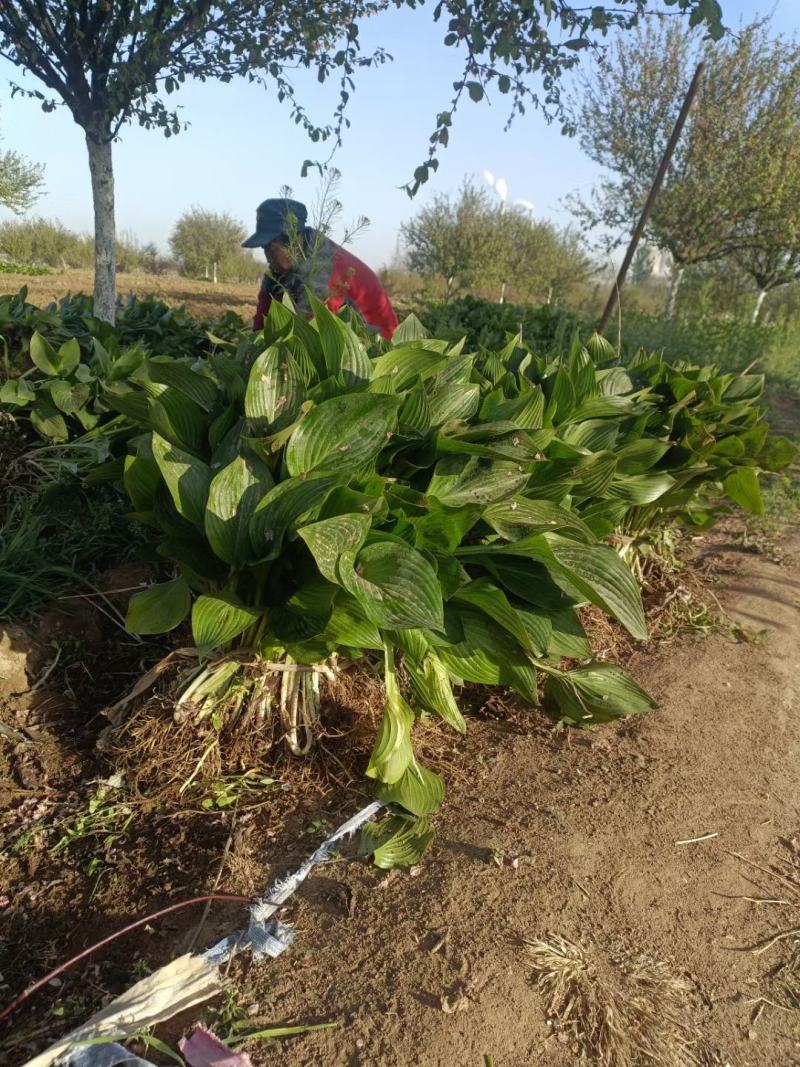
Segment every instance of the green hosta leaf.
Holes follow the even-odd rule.
[[[0,389],[0,404],[19,406],[25,406],[34,400],[36,395],[35,391],[24,378],[6,380]]]
[[[412,762],[398,781],[391,785],[381,784],[376,791],[378,798],[388,803],[396,803],[415,815],[420,816],[432,814],[440,808],[444,800],[445,788],[443,779],[437,774],[418,764],[416,760]]]
[[[499,420],[508,420],[520,428],[530,430],[540,429],[543,425],[545,405],[544,396],[540,386],[535,386],[528,392],[519,397],[503,401],[494,408],[491,418]]]
[[[634,442],[620,449],[617,454],[618,460],[617,469],[620,474],[640,474],[650,470],[664,456],[671,446],[670,443],[654,439],[645,438]]]
[[[392,344],[396,346],[401,346],[413,341],[425,341],[430,335],[420,320],[414,313],[410,313],[397,328],[394,332],[392,339]]]
[[[251,560],[253,553],[250,540],[250,522],[258,504],[274,484],[270,470],[264,462],[256,457],[249,455],[245,457],[238,456],[214,476],[210,483],[204,521],[205,532],[212,549],[221,559],[230,564],[241,565]]]
[[[386,703],[384,712],[366,772],[367,776],[377,779],[387,784],[392,784],[399,781],[413,760],[413,753],[411,743],[411,730],[414,719],[413,713],[401,695],[399,688],[391,654],[387,652],[386,687]]]
[[[638,585],[629,569],[612,548],[604,545],[583,545],[556,535],[544,534],[524,538],[510,544],[461,548],[458,553],[462,558],[484,554],[490,556],[503,554],[524,556],[542,563],[550,573],[554,581],[571,596],[581,595],[618,619],[635,638],[645,641],[647,633]]]
[[[365,547],[357,554],[355,571],[347,572],[340,566],[340,580],[347,590],[358,599],[369,619],[381,628],[398,629],[426,628],[439,631],[443,624],[443,608],[441,588],[436,575],[431,566],[421,554],[405,543],[379,541]]]
[[[427,393],[423,384],[419,382],[405,394],[405,398],[399,412],[399,429],[401,434],[408,435],[423,436],[430,430],[431,422],[430,404]]]
[[[726,477],[723,483],[724,491],[730,498],[750,512],[757,515],[763,515],[765,510],[756,472],[752,467],[739,467]]]
[[[207,438],[208,420],[206,413],[186,395],[170,387],[168,387],[159,393],[158,398],[150,401],[149,410],[149,421],[155,431],[162,437],[177,447],[199,455],[205,448]]]
[[[591,543],[595,540],[591,530],[579,517],[568,510],[548,500],[532,500],[525,497],[515,497],[492,505],[484,511],[483,518],[502,537],[511,541],[534,534],[548,532],[559,532],[573,539]]]
[[[429,350],[420,345],[401,347],[395,347],[372,361],[373,371],[373,378],[386,376],[391,380],[394,392],[402,392],[418,378],[424,379],[439,370],[448,358],[439,351]]]
[[[183,394],[206,412],[211,412],[219,400],[219,391],[213,380],[207,376],[194,370],[186,364],[173,359],[151,359],[146,362],[147,374],[151,381],[165,385]]]
[[[117,383],[111,386],[107,386],[103,396],[104,401],[114,410],[125,416],[140,427],[152,428],[150,413],[150,403],[146,395],[142,392]]]
[[[397,423],[398,399],[392,396],[364,393],[340,396],[327,400],[309,412],[292,435],[286,449],[286,465],[291,475],[298,476],[313,471],[353,471],[374,459],[386,445]]]
[[[307,544],[316,562],[321,574],[331,582],[342,584],[339,574],[339,565],[342,555],[348,557],[347,565],[352,569],[356,554],[363,545],[371,525],[371,516],[367,514],[343,514],[306,526],[299,530],[299,535]]]
[[[150,436],[138,438],[135,443],[136,450],[135,455],[126,455],[124,463],[123,484],[136,510],[142,512],[152,510],[157,489],[161,481],[161,473],[153,455]]]
[[[789,439],[782,437],[771,437],[762,447],[758,456],[758,463],[761,468],[768,471],[779,471],[784,469],[796,460],[798,449]]]
[[[443,384],[435,389],[429,396],[430,423],[432,427],[438,427],[453,420],[469,420],[478,409],[480,401],[480,388],[477,384],[461,383],[456,382]]]
[[[203,527],[211,473],[210,468],[200,460],[172,444],[157,433],[152,434],[152,450],[154,458],[168,488],[174,504],[179,514],[199,527]]]
[[[509,685],[534,704],[538,703],[536,673],[522,647],[499,631],[496,625],[483,614],[468,608],[449,613],[463,633],[462,639],[440,644],[435,651],[450,673],[465,680],[490,685]]]
[[[660,498],[676,485],[675,479],[667,473],[656,473],[652,474],[630,475],[613,478],[608,488],[609,495],[632,505],[641,505],[649,503]]]
[[[460,544],[466,534],[475,524],[481,516],[481,506],[469,504],[456,508],[447,507],[434,497],[428,499],[428,513],[421,517],[411,516],[409,520],[414,529],[415,539],[415,547],[450,556]]]
[[[69,436],[67,426],[63,416],[45,395],[39,395],[31,408],[30,417],[31,423],[40,435],[51,442],[58,443],[66,442]]]
[[[130,600],[126,618],[126,628],[132,633],[144,635],[166,633],[176,628],[188,616],[191,606],[191,591],[185,580],[181,577],[168,582],[153,585],[133,595]]]
[[[582,448],[594,453],[613,449],[620,431],[619,423],[605,419],[593,419],[571,424],[565,427],[562,436],[564,441],[578,448]]]
[[[269,617],[269,625],[270,635],[281,644],[302,641],[321,635],[325,632],[331,618],[333,601],[338,590],[335,585],[322,579],[311,579],[300,586],[285,603],[270,610]]]
[[[428,495],[436,498],[443,504],[454,507],[472,504],[491,504],[515,494],[526,485],[529,475],[520,469],[521,465],[503,460],[493,460],[474,457],[448,456],[438,461],[427,491]]]
[[[244,404],[244,410],[254,433],[259,436],[267,436],[291,424],[296,418],[305,397],[304,384],[299,366],[285,345],[273,345],[258,357],[250,370]]]
[[[628,506],[625,502],[617,500],[599,501],[586,507],[581,510],[581,519],[591,531],[596,539],[601,540],[616,530],[628,510]]]
[[[447,669],[437,655],[432,652],[426,652],[421,660],[421,668],[407,657],[403,663],[409,678],[416,702],[426,710],[439,716],[452,727],[462,734],[466,734],[466,723],[453,695],[452,686]]]
[[[431,840],[434,832],[426,817],[412,818],[397,815],[388,817],[375,824],[367,824],[362,831],[362,840],[360,851],[362,855],[372,854],[374,863],[377,867],[388,870],[400,867],[410,867],[418,862]]]
[[[486,578],[478,578],[463,586],[454,595],[453,600],[468,604],[478,609],[513,636],[524,649],[533,654],[542,649],[542,644],[535,646],[531,643],[527,628],[501,588]]]
[[[574,609],[567,606],[550,614],[550,620],[552,629],[550,642],[547,650],[550,655],[574,659],[585,659],[591,657],[591,649],[580,621]]]
[[[574,469],[572,476],[576,485],[580,488],[580,495],[594,497],[602,496],[611,484],[616,468],[617,461],[615,455],[609,451],[582,458]]]
[[[368,649],[379,649],[383,647],[383,640],[378,629],[367,617],[357,600],[341,589],[335,599],[332,613],[322,637],[337,646]]]
[[[49,376],[57,376],[60,372],[60,367],[58,355],[50,344],[42,335],[36,331],[31,335],[29,352],[31,360],[38,369]]]
[[[232,640],[241,634],[261,616],[261,611],[243,604],[231,596],[217,594],[200,596],[195,602],[192,611],[192,633],[197,648],[203,654]]]
[[[341,480],[337,476],[313,475],[306,478],[290,478],[280,482],[268,492],[257,506],[250,524],[251,543],[258,560],[274,560],[280,553],[286,536],[293,533],[305,522],[315,520],[328,496]]]
[[[735,400],[754,400],[759,398],[764,390],[765,375],[746,375],[742,374],[732,380],[725,390],[724,396],[727,403]]]
[[[90,385],[77,383],[72,385],[62,379],[48,383],[50,395],[56,407],[63,412],[69,414],[74,414],[84,407],[90,398],[92,390]]]
[[[546,655],[551,644],[553,626],[551,614],[542,609],[538,610],[530,606],[517,603],[514,608],[527,634],[527,641],[524,647],[529,647],[537,658]]]
[[[556,706],[564,720],[575,725],[586,726],[609,721],[619,717],[646,712],[657,708],[657,703],[636,684],[621,668],[608,664],[594,664],[560,675],[548,678],[545,688],[545,702]]]
[[[75,371],[79,364],[81,359],[81,351],[79,343],[76,338],[71,338],[60,346],[56,360],[60,375],[65,377],[70,375]]]
[[[643,640],[647,639],[647,630],[638,586],[629,569],[613,549],[602,545],[580,545],[552,535],[545,535],[551,559],[547,560],[547,552],[539,558],[547,566],[557,584],[561,575],[592,602],[614,616],[636,639]]]

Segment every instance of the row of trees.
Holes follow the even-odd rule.
[[[446,300],[468,291],[509,297],[524,301],[550,302],[561,299],[572,286],[585,280],[593,268],[576,233],[568,230],[562,231],[549,222],[534,219],[529,212],[519,207],[500,205],[471,180],[466,180],[456,197],[437,195],[401,228],[404,267],[428,281],[440,283]]]
[[[191,277],[214,277],[223,282],[255,282],[263,272],[265,266],[240,247],[245,235],[244,225],[228,215],[193,207],[178,219],[169,238],[170,257],[165,257],[153,243],[141,244],[133,234],[123,233],[117,238],[115,252],[117,271],[141,271],[154,274],[181,273]],[[77,233],[56,220],[27,218],[0,223],[0,255],[16,263],[46,266],[58,269],[92,267],[95,258],[94,240],[90,235]]]
[[[675,265],[669,311],[673,312],[678,289],[687,268],[715,269],[728,280],[740,276],[755,291],[754,320],[768,292],[800,278],[800,42],[770,35],[768,23],[756,22],[712,49],[673,20],[651,20],[631,35],[617,38],[600,73],[582,77],[569,107],[570,120],[586,153],[609,173],[587,200],[574,199],[573,206],[585,227],[600,228],[607,251],[626,240],[642,208],[689,83],[701,57],[706,63],[702,86],[650,218],[646,236],[652,246],[670,254]]]
[[[381,17],[394,6],[408,6],[420,19],[430,10],[415,0],[333,0],[312,4],[290,0],[212,2],[208,0],[150,0],[132,5],[101,0],[5,0],[0,6],[0,55],[37,80],[32,84],[22,77],[13,90],[39,99],[47,112],[64,105],[85,135],[95,217],[95,311],[110,322],[115,315],[115,207],[112,144],[126,123],[134,121],[172,136],[184,126],[170,98],[189,79],[229,81],[238,76],[274,89],[313,140],[339,142],[348,123],[347,106],[360,68],[381,64],[390,58],[382,47],[367,55],[360,48],[359,22]],[[573,0],[449,0],[430,9],[441,30],[444,47],[458,51],[464,63],[451,97],[437,113],[425,156],[408,185],[411,194],[435,172],[459,106],[465,100],[481,101],[494,88],[509,99],[510,119],[530,106],[542,106],[555,118],[562,114],[560,87],[562,74],[576,65],[582,52],[603,46],[611,29],[630,30],[645,11],[661,7],[659,0],[618,0],[577,7]],[[329,123],[315,123],[296,96],[293,74],[299,66],[314,70],[322,83],[333,78],[338,98]],[[702,25],[716,39],[724,33],[719,0],[665,0],[672,8]]]

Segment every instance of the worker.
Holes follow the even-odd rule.
[[[398,322],[388,296],[374,272],[353,254],[336,244],[322,233],[307,226],[307,208],[301,203],[291,199],[267,199],[257,207],[256,231],[242,243],[245,248],[263,247],[269,267],[262,281],[252,328],[260,330],[272,299],[281,300],[284,293],[288,293],[297,309],[311,312],[305,291],[307,287],[335,313],[346,303],[356,308],[368,325],[390,340]]]

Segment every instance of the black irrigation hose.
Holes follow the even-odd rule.
[[[50,982],[52,979],[112,941],[149,922],[169,913],[194,904],[216,901],[230,901],[253,904],[254,898],[240,895],[222,894],[210,894],[176,903],[144,917],[111,934],[58,966],[23,992],[0,1013],[0,1023],[6,1019],[34,993]]]

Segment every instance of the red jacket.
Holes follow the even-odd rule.
[[[306,303],[303,286],[307,285],[335,313],[346,304],[351,304],[360,312],[367,324],[377,328],[388,341],[399,323],[387,295],[375,273],[353,254],[326,238],[317,238],[312,256],[313,265],[294,273],[296,292],[287,282],[287,287],[299,309],[311,310]],[[257,310],[253,322],[253,329],[260,330],[276,289],[275,279],[266,274],[258,296]]]

